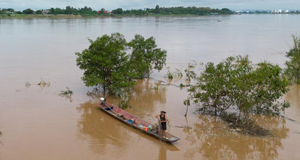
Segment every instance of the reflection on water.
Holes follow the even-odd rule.
[[[147,151],[149,151],[156,153],[151,156],[155,160],[155,156],[159,160],[167,160],[167,152],[180,151],[175,145],[167,144],[128,126],[108,115],[104,112],[96,108],[99,101],[99,93],[97,96],[97,92],[94,92],[91,100],[81,104],[77,109],[81,115],[81,117],[77,124],[78,128],[78,139],[84,142],[88,139],[88,143],[91,149],[94,153],[99,154],[108,155],[113,154],[119,156],[127,156],[129,152],[135,152],[135,156],[143,156],[145,151],[143,146],[147,146]],[[142,119],[151,121],[156,108],[156,104],[162,104],[166,103],[166,94],[167,90],[162,88],[163,87],[154,81],[149,79],[142,80],[138,80],[131,94],[131,103],[133,107],[126,110],[128,111],[142,118]],[[112,96],[107,96],[107,101],[116,105],[118,101],[116,97]],[[158,90],[153,88],[158,85]],[[110,153],[112,149],[114,152]],[[114,157],[109,159],[115,159]]]
[[[192,128],[183,128],[181,133],[178,133],[182,140],[189,143],[188,147],[182,148],[183,152],[183,157],[187,159],[193,159],[197,157],[196,155],[201,154],[208,159],[271,159],[278,158],[278,149],[284,149],[283,145],[281,141],[287,137],[289,130],[285,125],[286,121],[283,117],[254,116],[254,122],[271,131],[273,136],[265,137],[254,137],[240,134],[228,128],[226,123],[225,123],[217,117],[205,115],[201,115],[195,120],[189,121],[187,117],[185,120],[185,126],[192,126]],[[81,114],[81,118],[78,122],[78,127],[80,132],[79,139],[81,134],[90,137],[90,148],[96,153],[107,153],[112,148],[118,150],[119,156],[129,152],[129,148],[128,143],[144,143],[145,140],[154,143],[154,149],[157,149],[158,154],[157,159],[162,160],[167,160],[168,151],[180,150],[175,146],[164,144],[153,138],[137,131],[118,121],[96,108],[96,102],[89,101],[80,105],[77,109]],[[138,80],[131,95],[133,108],[126,109],[130,112],[142,118],[151,122],[151,118],[148,114],[152,115],[155,111],[156,105],[167,103],[166,94],[177,94],[169,92],[167,89],[162,89],[163,85],[158,85],[154,81],[147,79],[143,80]],[[117,99],[112,96],[108,96],[108,102],[117,103]],[[141,152],[143,149],[136,149],[137,152]],[[160,89],[153,89],[157,86]],[[98,97],[93,100],[97,101]]]
[[[289,87],[289,92],[286,94],[285,99],[290,102],[291,106],[291,108],[293,108],[297,111],[293,111],[292,113],[292,117],[289,117],[296,120],[299,122],[300,122],[300,85],[294,85]],[[288,110],[287,112],[289,112]]]
[[[126,125],[116,120],[105,113],[97,109],[97,103],[99,100],[100,94],[94,89],[94,92],[89,94],[94,99],[86,102],[80,105],[77,109],[81,114],[81,118],[78,122],[78,128],[80,133],[78,137],[89,135],[90,139],[90,146],[92,150],[96,153],[103,153],[107,152],[107,145],[114,146],[123,152],[126,145],[130,140],[137,141],[146,135],[136,136],[136,131],[128,130],[131,128]],[[133,90],[131,94],[132,99],[131,103],[134,108],[130,108],[129,111],[142,118],[146,120],[153,116],[147,117],[148,113],[153,113],[155,109],[155,103],[159,103],[161,104],[166,102],[166,94],[165,90],[161,89],[154,89],[155,82],[148,79],[143,80],[138,80],[136,85]],[[118,101],[116,97],[112,96],[107,96],[107,101],[110,103],[117,104]],[[159,146],[161,147],[160,152],[164,152],[158,155],[166,155],[166,149],[173,149],[174,147]],[[147,139],[156,140],[151,137],[146,137]]]
[[[167,160],[167,156],[166,149],[164,145],[161,145],[159,149],[158,160]]]
[[[266,137],[254,137],[240,134],[233,131],[228,128],[224,122],[218,118],[205,115],[200,115],[198,121],[194,123],[193,129],[184,129],[184,132],[187,133],[186,140],[190,142],[191,145],[196,144],[196,147],[192,148],[188,148],[185,154],[185,157],[192,157],[197,152],[203,153],[208,159],[230,159],[228,160],[237,159],[273,159],[278,157],[278,148],[284,149],[281,141],[286,138],[289,131],[289,129],[285,127],[285,118],[280,117],[255,116],[255,123],[259,124],[263,127],[271,130],[271,131],[274,136]]]
[[[123,126],[116,123],[118,121],[112,121],[112,118],[108,115],[105,114],[98,109],[97,108],[97,103],[92,102],[91,100],[80,105],[81,106],[76,109],[81,113],[81,118],[78,122],[78,127],[81,134],[90,136],[91,140],[90,144],[90,148],[97,153],[105,153],[105,149],[107,145],[108,145],[121,146],[119,147],[125,146],[129,136],[127,133],[127,131]]]
[[[150,120],[151,117],[146,117],[149,113],[153,113],[158,106],[155,105],[160,104],[165,104],[166,102],[166,88],[162,86],[154,81],[149,79],[145,79],[143,80],[139,80],[138,79],[137,84],[134,88],[132,93],[131,94],[131,105],[134,107],[129,109],[129,111],[142,118],[147,118]]]
[[[154,105],[159,104],[165,104],[166,102],[166,87],[161,85],[161,84],[152,80],[145,78],[147,79],[139,79],[130,94],[131,101],[130,101],[132,108],[129,108],[129,111],[134,114],[141,118],[149,118],[151,117],[147,117],[149,113],[153,113],[155,109],[157,106]],[[93,89],[86,94],[95,100],[99,100],[100,96],[104,96],[102,90],[97,89]],[[108,93],[106,93],[105,98],[106,96],[108,102],[117,105],[119,101],[118,102],[118,98]]]

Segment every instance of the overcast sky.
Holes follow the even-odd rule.
[[[53,7],[65,8],[67,6],[72,6],[76,8],[80,8],[86,6],[90,7],[96,10],[103,8],[110,10],[118,8],[129,9],[133,9],[154,8],[157,4],[161,7],[184,6],[208,7],[215,8],[228,8],[233,10],[250,9],[264,9],[268,10],[277,9],[281,9],[300,10],[300,0],[0,0],[0,8],[13,8],[17,10],[24,10],[22,9],[30,8],[35,10],[40,9],[47,9]]]

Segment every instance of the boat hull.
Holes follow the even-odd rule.
[[[167,132],[166,133],[166,138],[159,135],[157,129],[153,129],[149,131],[145,127],[151,126],[155,126],[154,125],[150,123],[145,121],[140,118],[125,111],[111,104],[106,103],[104,104],[98,104],[98,107],[103,111],[122,122],[126,124],[151,136],[161,140],[168,143],[172,143],[177,141],[181,139]],[[142,128],[140,126],[146,126]],[[132,125],[132,121],[134,122]]]

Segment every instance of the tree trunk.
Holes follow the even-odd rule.
[[[215,112],[215,116],[217,116],[217,106],[215,102],[214,104]]]
[[[189,106],[187,104],[186,112],[184,116],[186,117],[188,112],[188,108]]]
[[[104,77],[104,81],[103,90],[105,96],[106,90],[106,80],[105,82],[106,79]]]
[[[215,106],[215,117],[217,114],[217,108]]]

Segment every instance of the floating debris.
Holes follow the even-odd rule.
[[[31,85],[29,82],[26,82],[25,85],[28,89]]]
[[[296,134],[300,134],[300,132],[293,132]]]
[[[40,81],[37,85],[42,86],[42,87],[46,86],[46,82],[44,80]]]
[[[41,77],[42,80],[36,85],[38,85],[42,87],[46,87],[44,86],[50,87],[50,82],[46,83]]]

